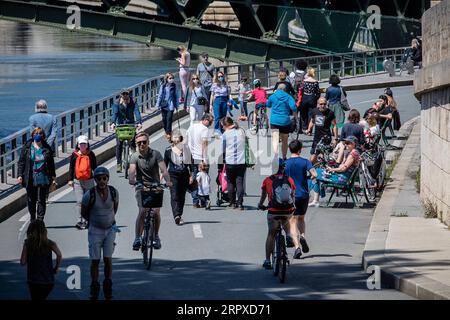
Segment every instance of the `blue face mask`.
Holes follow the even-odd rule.
[[[41,142],[43,138],[43,136],[39,134],[35,134],[33,138],[35,142]]]
[[[222,82],[224,81],[224,77],[218,77],[219,81],[223,81]]]

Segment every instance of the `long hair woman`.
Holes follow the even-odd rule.
[[[20,261],[21,265],[27,265],[27,281],[32,301],[33,300],[45,300],[53,289],[55,280],[54,281],[54,276],[58,271],[62,258],[61,252],[55,242],[51,241],[47,236],[47,230],[43,221],[37,220],[33,220],[30,224],[27,230],[27,238],[24,243]],[[53,266],[52,252],[56,253],[56,264]]]

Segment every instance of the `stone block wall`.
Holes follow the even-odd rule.
[[[427,10],[422,18],[423,53],[423,67],[417,74],[414,82],[416,95],[421,102],[421,200],[433,204],[437,210],[438,216],[445,224],[450,225],[450,0],[444,0]]]

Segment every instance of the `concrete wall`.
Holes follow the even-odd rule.
[[[414,82],[416,95],[421,102],[421,199],[433,203],[437,209],[438,216],[445,224],[450,225],[450,39],[450,0],[445,0],[427,10],[422,18],[423,52],[423,68],[417,74]]]

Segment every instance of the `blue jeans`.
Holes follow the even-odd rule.
[[[191,166],[192,176],[195,180],[197,175],[197,174],[199,171],[199,164],[197,164],[201,161],[197,160],[198,161],[194,160],[194,162]],[[198,188],[194,188],[196,189],[192,191],[191,194],[193,205],[198,205],[200,201],[200,199],[198,193]],[[195,163],[196,162],[198,163]]]
[[[228,97],[227,97],[220,96],[215,98],[213,106],[214,118],[214,128],[217,133],[221,133],[224,131],[221,127],[220,122],[222,118],[226,117],[227,113],[227,107]]]
[[[352,172],[347,171],[342,173],[338,173],[334,172],[330,175],[325,175],[325,170],[322,168],[321,168],[316,169],[317,175],[316,183],[314,183],[310,180],[308,181],[309,185],[309,189],[312,190],[317,193],[320,193],[320,182],[322,181],[327,182],[331,182],[335,184],[339,184],[344,185],[347,183],[350,177]]]
[[[172,132],[172,122],[174,110],[171,111],[168,109],[161,108],[161,112],[163,124],[163,128],[164,128],[166,134],[171,134]]]

